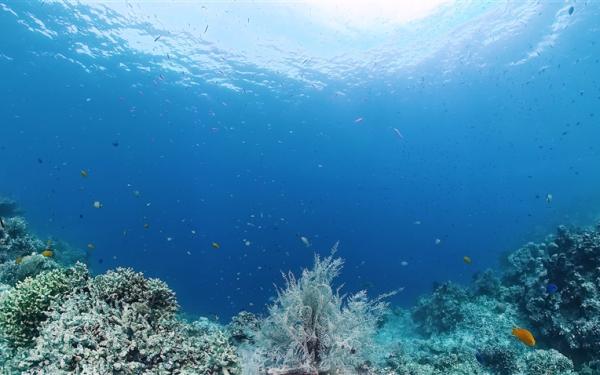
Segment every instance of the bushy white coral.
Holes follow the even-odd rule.
[[[316,255],[313,270],[305,269],[298,280],[292,273],[284,275],[286,288],[278,290],[277,300],[269,309],[269,315],[261,324],[261,328],[256,336],[256,346],[262,349],[262,367],[273,373],[290,373],[300,371],[307,373],[326,372],[334,374],[356,373],[358,368],[367,361],[373,349],[373,341],[378,325],[388,306],[379,298],[373,301],[368,300],[365,292],[360,292],[347,298],[332,288],[332,282],[339,274],[344,262],[339,258],[334,258],[335,245],[332,254],[323,259]]]

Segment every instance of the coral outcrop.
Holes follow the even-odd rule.
[[[88,279],[86,285],[60,303],[53,304],[48,312],[48,318],[41,326],[31,349],[20,352],[14,366],[24,374],[70,374],[74,373],[105,374],[165,374],[178,373],[215,375],[228,374],[233,375],[239,372],[237,357],[224,332],[218,329],[202,330],[175,317],[178,306],[173,292],[160,280],[147,278],[131,269],[119,268],[102,275]]]
[[[600,352],[600,231],[596,230],[571,231],[562,225],[555,236],[548,237],[542,244],[529,244],[509,256],[508,261],[509,265],[501,281],[508,296],[506,300],[517,305],[531,326],[535,328],[543,342],[571,358],[577,363],[597,359]],[[556,292],[552,293],[547,291],[549,283],[557,286]]]

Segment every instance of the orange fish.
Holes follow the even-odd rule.
[[[41,254],[42,255],[45,257],[52,257],[53,255],[53,251],[49,249],[44,250]]]
[[[512,335],[514,336],[522,342],[527,345],[532,347],[535,346],[536,342],[535,338],[529,330],[522,328],[513,328],[512,331]]]

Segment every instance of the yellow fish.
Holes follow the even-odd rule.
[[[83,168],[80,172],[80,175],[85,178],[88,177],[88,171],[84,169]]]
[[[535,346],[536,342],[535,338],[529,330],[522,328],[513,328],[512,331],[512,335],[514,336],[526,345],[531,347]]]
[[[49,249],[44,250],[41,254],[42,255],[45,257],[52,257],[53,255],[53,251]]]
[[[212,242],[211,246],[215,249],[220,249],[221,246],[220,245],[218,242]]]
[[[463,259],[464,263],[466,264],[470,264],[472,263],[472,259],[468,256],[464,256]]]

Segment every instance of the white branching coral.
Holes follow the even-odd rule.
[[[269,309],[269,315],[261,324],[261,328],[256,337],[258,347],[263,349],[263,369],[272,373],[309,373],[328,372],[334,374],[356,373],[357,369],[366,363],[374,347],[373,339],[378,325],[387,309],[387,304],[381,300],[389,295],[369,301],[364,290],[348,298],[332,288],[332,282],[339,274],[343,265],[342,258],[333,258],[338,244],[335,245],[331,255],[323,259],[316,255],[313,270],[304,269],[299,280],[291,273],[284,275],[286,287],[278,290],[277,300]]]

